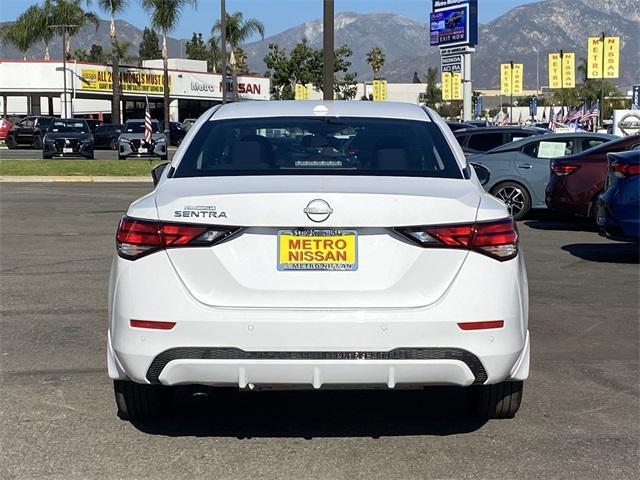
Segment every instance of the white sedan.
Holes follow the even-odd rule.
[[[479,415],[494,418],[512,417],[518,410],[529,369],[528,287],[517,229],[504,204],[486,193],[447,126],[434,111],[414,105],[386,102],[241,102],[212,108],[192,126],[170,165],[155,171],[156,189],[133,203],[119,224],[109,289],[108,372],[114,383],[119,416],[137,421],[164,414],[169,406],[172,385],[234,386],[241,389],[280,388],[369,388],[421,388],[429,384],[467,387]]]

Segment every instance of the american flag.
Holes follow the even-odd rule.
[[[598,118],[599,114],[599,109],[598,102],[596,101],[589,110],[580,117],[580,122],[583,122]]]
[[[148,97],[146,97],[145,107],[144,130],[144,139],[147,144],[150,144],[152,141],[152,123],[149,105]]]
[[[553,132],[557,131],[556,130],[556,116],[554,113],[554,108],[555,107],[551,106],[549,117],[549,122],[548,129]]]
[[[582,118],[584,110],[585,110],[585,105],[583,102],[582,104],[574,109],[571,110],[567,115],[564,120],[564,123],[568,124],[574,121],[575,120],[579,120]]]
[[[509,113],[505,113],[507,114],[505,115],[500,123],[501,126],[504,126],[509,125],[510,121],[510,118]]]

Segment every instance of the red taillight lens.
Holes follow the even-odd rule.
[[[176,324],[176,322],[160,321],[140,320],[130,319],[130,327],[149,329],[166,330],[171,330]]]
[[[579,168],[579,165],[573,164],[557,164],[553,163],[551,166],[552,171],[559,176],[565,176],[571,174]]]
[[[121,220],[116,237],[116,245],[119,256],[128,259],[133,260],[158,250],[165,248],[185,246],[209,246],[219,242],[240,229],[235,227],[198,225],[174,224],[135,219],[124,216]]]
[[[640,164],[630,164],[617,161],[609,165],[609,171],[613,173],[618,177],[623,178],[638,175],[640,174]]]
[[[482,222],[471,224],[399,228],[395,230],[423,247],[443,247],[469,249],[479,252],[500,260],[507,260],[517,256],[519,239],[517,228],[514,220],[510,217],[502,220],[490,222]]]
[[[467,331],[478,330],[490,329],[503,328],[504,324],[504,320],[496,320],[492,321],[484,321],[466,322],[458,323],[458,327],[463,330]]]

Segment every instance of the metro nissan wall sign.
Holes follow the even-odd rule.
[[[477,0],[432,0],[432,12],[430,16],[430,44],[433,46],[438,46],[463,45],[472,46],[477,44],[478,33],[477,25],[478,5]]]

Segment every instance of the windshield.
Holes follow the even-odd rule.
[[[144,133],[144,121],[127,121],[124,128],[123,133]],[[152,121],[152,133],[160,133],[159,125],[157,121]]]
[[[86,122],[82,120],[57,119],[52,122],[48,128],[48,131],[54,133],[89,133],[89,128]]]
[[[373,118],[297,117],[279,117],[275,118],[251,118],[206,122],[191,141],[173,177],[245,175],[374,175],[462,178],[462,174],[454,155],[437,125],[431,122]]]

